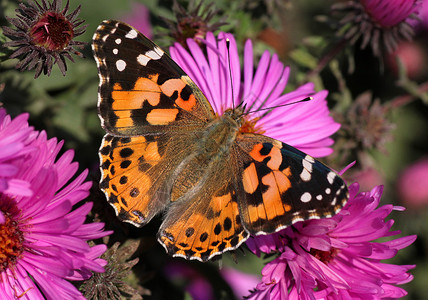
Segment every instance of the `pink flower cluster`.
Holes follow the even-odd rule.
[[[89,195],[91,182],[85,182],[87,170],[73,179],[79,164],[73,161],[74,152],[70,150],[59,156],[63,143],[54,139],[47,139],[46,133],[36,131],[27,124],[28,114],[22,114],[12,120],[4,109],[0,109],[0,264],[0,291],[1,299],[84,299],[80,292],[68,280],[83,280],[89,278],[93,272],[103,272],[106,261],[98,258],[106,249],[106,245],[89,246],[86,241],[103,237],[111,233],[103,230],[104,224],[100,223],[84,224],[93,204],[81,202]],[[73,209],[77,204],[78,208]]]

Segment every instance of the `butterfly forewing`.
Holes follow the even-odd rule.
[[[94,35],[93,42],[93,49],[100,76],[99,97],[99,114],[102,120],[104,129],[115,135],[129,136],[161,133],[167,126],[169,131],[191,131],[215,117],[212,109],[205,97],[191,80],[166,53],[143,35],[128,25],[117,21],[104,21],[98,28]]]

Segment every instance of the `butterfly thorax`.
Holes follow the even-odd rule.
[[[206,181],[208,176],[212,175],[217,170],[228,167],[228,163],[230,155],[241,125],[240,118],[236,118],[232,112],[227,111],[222,115],[212,120],[204,129],[201,135],[197,137],[195,142],[196,146],[196,150],[179,165],[173,175],[171,187],[171,201],[176,201],[181,197],[185,197],[191,194],[193,195],[198,193]]]
[[[201,139],[199,144],[201,148],[201,154],[204,153],[207,155],[207,159],[214,158],[222,155],[229,152],[230,148],[234,142],[239,131],[240,125],[240,120],[235,118],[234,114],[228,111],[227,111],[221,116],[220,116],[209,123]]]

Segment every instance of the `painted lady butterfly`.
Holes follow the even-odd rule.
[[[120,219],[138,226],[146,224],[157,214],[165,211],[165,217],[158,234],[158,239],[170,255],[203,261],[240,246],[250,235],[270,234],[299,221],[332,216],[340,210],[347,200],[349,191],[341,178],[327,167],[310,156],[284,143],[263,135],[243,132],[241,128],[243,108],[228,109],[222,116],[216,116],[209,102],[196,85],[172,59],[151,41],[128,25],[115,21],[104,21],[98,28],[93,39],[93,49],[98,67],[100,79],[98,108],[102,126],[107,131],[99,151],[102,175],[100,186]]]

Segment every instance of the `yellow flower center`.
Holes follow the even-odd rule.
[[[0,224],[0,273],[9,268],[15,265],[17,260],[21,255],[23,251],[23,247],[24,237],[22,232],[19,227],[17,221],[13,220],[10,214],[6,212],[2,212],[6,221],[2,224]]]
[[[264,134],[265,132],[259,124],[259,126],[256,124],[257,122],[260,118],[256,117],[258,118],[249,119],[248,116],[244,116],[243,119],[244,119],[239,131],[241,133],[249,133]]]

